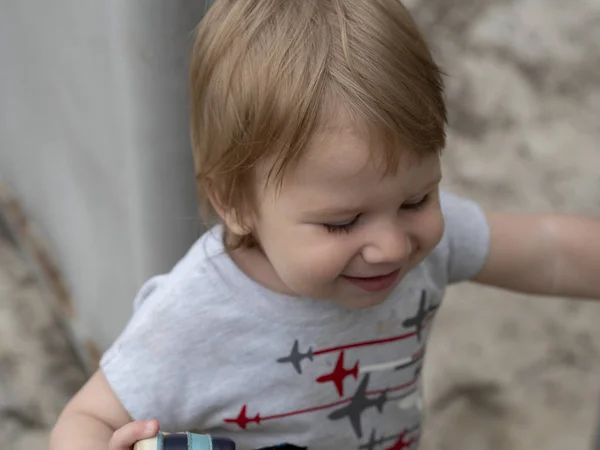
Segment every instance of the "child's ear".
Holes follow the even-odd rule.
[[[251,233],[250,227],[244,222],[243,217],[244,216],[241,212],[231,208],[226,207],[220,198],[218,191],[212,183],[208,182],[206,188],[207,193],[212,206],[230,232],[239,236],[244,236]]]
[[[222,219],[226,226],[229,231],[235,235],[242,236],[249,235],[251,232],[250,228],[244,223],[242,219],[240,214],[236,211],[232,209],[222,215]]]

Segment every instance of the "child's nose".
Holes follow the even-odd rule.
[[[398,263],[407,258],[410,254],[412,250],[411,240],[408,233],[404,230],[398,227],[397,224],[393,224],[382,228],[375,232],[370,244],[365,247],[363,251],[363,257],[366,262],[372,264],[389,264]]]

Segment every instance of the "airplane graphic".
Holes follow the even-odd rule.
[[[412,366],[420,362],[424,357],[424,348],[421,348],[420,350],[413,354],[410,358],[405,358],[407,359],[394,367],[394,370],[401,370]]]
[[[418,381],[419,378],[421,374],[422,370],[422,366],[420,365],[416,367],[414,373],[414,379]]]
[[[415,426],[410,428],[406,428],[398,435],[388,436],[384,436],[380,438],[376,438],[376,431],[374,428],[370,435],[369,441],[358,448],[361,450],[375,450],[377,447],[382,446],[387,442],[391,441],[395,441],[392,447],[389,447],[384,450],[403,450],[408,448],[419,440],[414,437],[407,441],[405,441],[407,434],[415,432],[419,430],[419,426]]]
[[[223,419],[227,423],[233,423],[237,424],[241,428],[245,430],[248,424],[253,423],[260,424],[261,420],[260,414],[258,413],[252,418],[247,417],[247,406],[248,405],[244,404],[238,416],[234,419]]]
[[[258,425],[268,421],[279,420],[290,417],[307,414],[339,407],[343,404],[349,405],[346,407],[335,411],[327,417],[335,421],[344,417],[349,417],[354,430],[360,429],[360,419],[363,411],[371,407],[376,406],[381,413],[385,403],[392,401],[401,401],[413,394],[415,390],[411,388],[416,384],[416,378],[400,385],[390,387],[385,390],[380,390],[367,391],[369,373],[362,380],[354,395],[333,402],[296,410],[285,411],[274,414],[263,415],[259,412],[252,417],[248,417],[247,412],[247,404],[243,404],[237,416],[233,418],[223,418],[224,422],[236,425],[243,429],[247,428],[249,424],[254,423]],[[404,393],[394,396],[389,396],[389,392],[399,392],[404,390]],[[373,399],[367,398],[378,395],[380,397]],[[354,426],[355,422],[359,425]]]
[[[319,377],[315,380],[319,383],[333,382],[340,397],[343,397],[344,391],[344,381],[347,376],[352,376],[357,380],[359,369],[359,361],[356,361],[355,365],[350,369],[346,369],[344,366],[344,357],[345,351],[340,351],[334,370],[330,373]]]
[[[355,393],[351,399],[348,405],[333,411],[328,417],[332,420],[338,420],[348,416],[354,432],[358,438],[362,438],[362,430],[361,417],[363,412],[371,407],[375,407],[381,413],[385,404],[388,400],[387,389],[383,391],[381,395],[374,399],[369,399],[366,393],[369,381],[370,375],[368,372],[362,379]]]
[[[277,363],[291,363],[298,374],[302,374],[302,370],[301,363],[304,359],[309,359],[307,360],[313,361],[314,356],[312,347],[305,353],[301,353],[299,350],[299,343],[297,339],[294,342],[291,352],[288,356],[277,359]]]
[[[361,445],[358,450],[375,450],[375,448],[379,446],[384,444],[385,442],[389,440],[389,438],[385,437],[385,436],[381,438],[376,438],[376,431],[377,430],[373,429],[370,435],[369,440],[366,444]]]
[[[397,440],[391,447],[388,447],[384,450],[402,450],[410,448],[415,441],[415,439],[411,438],[407,440],[405,440],[407,434],[407,430],[405,429],[400,435]]]
[[[403,326],[408,328],[412,327],[416,327],[416,332],[417,340],[421,343],[422,335],[421,337],[422,330],[424,323],[428,316],[429,310],[427,307],[426,291],[423,291],[420,298],[419,307],[416,315],[407,319],[403,322]]]

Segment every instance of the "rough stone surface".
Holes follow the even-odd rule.
[[[590,0],[406,0],[447,73],[447,94],[450,110],[449,144],[444,157],[446,186],[481,202],[486,207],[514,211],[557,211],[600,215],[600,1]],[[586,449],[593,434],[600,397],[600,304],[523,296],[472,285],[452,287],[437,317],[424,373],[428,414],[422,450],[543,450]],[[40,289],[15,250],[5,241],[0,242],[0,436],[1,448],[43,449],[47,430],[66,401],[84,379],[41,298]]]
[[[45,448],[48,431],[66,402],[84,381],[84,375],[54,319],[43,292],[21,255],[6,237],[4,230],[0,230],[0,448],[16,450],[35,450]]]
[[[449,142],[444,158],[446,187],[479,200],[485,207],[508,211],[567,212],[600,215],[600,2],[580,0],[566,3],[561,0],[415,0],[408,2],[447,73],[447,95],[450,112]],[[589,449],[600,404],[600,304],[562,299],[535,298],[467,284],[451,288],[436,320],[424,372],[429,416],[421,449],[466,450]]]

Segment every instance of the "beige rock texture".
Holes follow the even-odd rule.
[[[600,0],[406,0],[417,21],[421,25],[447,75],[447,95],[450,112],[449,142],[444,157],[445,187],[475,199],[485,207],[509,211],[564,212],[600,215]],[[565,450],[590,449],[600,402],[600,303],[532,297],[469,284],[452,287],[435,321],[424,372],[427,418],[421,450]],[[4,238],[0,242],[0,448],[31,450],[44,448],[47,430],[66,401],[84,381],[84,375],[52,318],[41,288],[12,244]]]
[[[85,376],[64,336],[58,326],[51,309],[46,294],[12,241],[9,240],[5,229],[0,228],[0,449],[23,450],[45,449],[49,429],[54,423],[60,411],[68,400],[85,380]]]
[[[449,142],[444,158],[445,187],[479,201],[486,208],[506,211],[561,212],[600,215],[600,0],[523,0],[415,0],[408,3],[427,36],[447,74],[447,95],[450,112]],[[566,299],[536,298],[468,284],[451,287],[435,321],[424,372],[428,416],[422,450],[460,450],[591,449],[600,399],[600,304]]]

